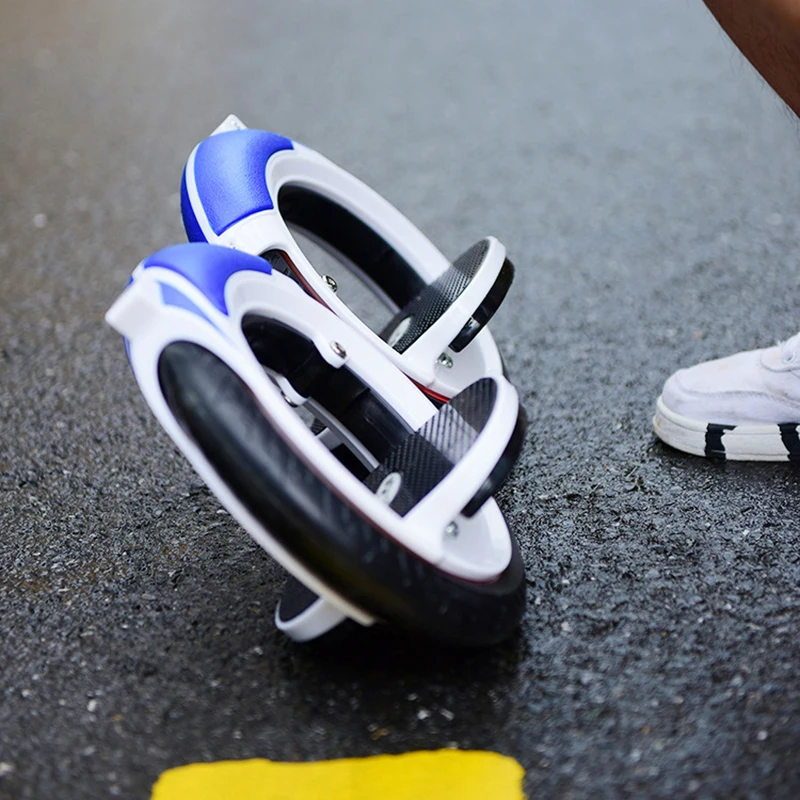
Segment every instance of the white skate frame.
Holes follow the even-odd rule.
[[[208,220],[195,181],[194,162],[199,144],[190,154],[185,171],[187,193],[198,224],[207,241],[258,255],[274,249],[286,254],[308,292],[353,327],[370,337],[375,347],[429,394],[442,399],[450,398],[480,377],[502,371],[502,360],[489,330],[485,328],[459,353],[448,347],[493,285],[505,261],[506,249],[497,239],[488,236],[489,250],[478,273],[443,315],[403,353],[399,353],[382,340],[340,299],[308,260],[280,213],[276,202],[281,188],[290,185],[300,186],[314,191],[348,210],[374,230],[409,263],[426,283],[431,283],[451,266],[451,262],[398,210],[368,186],[309,147],[293,141],[293,148],[275,153],[266,162],[265,181],[276,208],[250,214],[217,235]],[[236,116],[230,115],[211,135],[247,128]]]
[[[221,313],[191,281],[167,267],[140,265],[134,272],[134,279],[106,314],[106,321],[127,339],[130,363],[144,396],[160,423],[224,506],[265,550],[321,599],[289,625],[278,625],[294,639],[308,639],[339,623],[344,615],[366,626],[375,618],[331,589],[286,551],[241,503],[176,420],[164,398],[158,378],[158,360],[165,347],[175,341],[192,341],[215,354],[237,373],[254,394],[270,422],[307,465],[339,495],[358,508],[392,539],[443,571],[467,581],[492,581],[507,567],[511,557],[510,533],[495,501],[490,498],[472,518],[457,513],[475,495],[495,465],[516,423],[518,407],[517,392],[501,374],[491,375],[497,385],[496,409],[466,458],[457,463],[443,481],[403,518],[386,505],[335,458],[295,413],[255,357],[242,331],[242,319],[248,312],[286,323],[312,341],[322,357],[335,368],[346,364],[415,430],[437,412],[435,406],[397,369],[381,357],[369,340],[309,297],[287,276],[245,270],[236,272],[227,280],[224,291],[228,314]],[[165,284],[183,294],[202,314],[162,302],[161,288]],[[451,521],[458,525],[459,537],[448,537],[445,531]],[[346,352],[343,357],[330,345],[335,342]]]

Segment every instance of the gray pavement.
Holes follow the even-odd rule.
[[[445,747],[496,749],[521,761],[531,797],[796,797],[800,791],[798,472],[789,465],[717,464],[683,456],[654,441],[649,422],[662,381],[677,367],[789,336],[797,330],[800,174],[797,125],[720,32],[700,2],[422,2],[259,3],[254,1],[2,0],[0,30],[0,798],[146,797],[161,771],[188,762],[256,757],[307,760]],[[119,339],[101,320],[135,264],[152,250],[184,239],[176,202],[181,168],[191,147],[229,113],[312,145],[387,195],[451,257],[488,232],[503,240],[517,266],[517,283],[493,326],[532,420],[526,449],[500,500],[523,546],[530,584],[528,612],[517,638],[492,652],[451,654],[392,635],[365,636],[341,654],[293,646],[276,634],[270,617],[280,588],[279,572],[211,497],[153,420],[129,372]]]

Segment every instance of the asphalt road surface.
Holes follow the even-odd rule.
[[[800,564],[797,469],[790,465],[720,464],[681,455],[655,441],[649,423],[662,382],[677,367],[784,338],[798,331],[800,166],[797,124],[726,39],[699,1],[441,2],[334,3],[185,0],[3,0],[0,10],[0,798],[147,797],[160,772],[185,763],[231,759],[313,760],[454,746],[498,750],[522,762],[530,796],[795,797],[800,793]],[[529,581],[528,609],[517,638],[491,651],[453,654],[392,634],[368,634],[334,655],[294,645],[275,632],[271,615],[282,585],[279,570],[219,506],[157,425],[130,374],[119,338],[101,319],[140,258],[184,237],[177,203],[181,168],[191,148],[228,114],[307,143],[362,178],[396,204],[452,258],[486,233],[503,240],[517,268],[516,284],[492,326],[532,420],[524,454],[499,499],[523,547]]]

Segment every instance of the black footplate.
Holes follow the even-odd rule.
[[[438,485],[461,459],[465,457],[484,429],[495,407],[497,384],[492,378],[484,378],[477,381],[455,396],[418,430],[392,449],[382,463],[371,472],[364,482],[373,491],[384,498],[389,506],[403,517]],[[483,485],[461,512],[469,516],[475,513],[494,491],[501,485],[513,466],[520,451],[526,426],[526,417],[523,409],[518,406],[517,422],[509,439]]]
[[[485,263],[490,250],[490,239],[483,239],[472,246],[455,261],[447,270],[431,283],[427,285],[408,303],[398,312],[381,332],[380,337],[399,353],[403,353],[440,320],[478,274]],[[506,296],[514,277],[514,268],[509,260],[505,259],[493,283],[458,333],[447,346],[456,352],[463,350],[489,321]]]

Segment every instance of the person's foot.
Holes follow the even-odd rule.
[[[668,445],[692,454],[721,459],[771,461],[800,461],[800,438],[797,433],[800,420],[800,333],[787,341],[771,348],[742,352],[725,358],[709,361],[676,372],[665,382],[653,422],[655,433]]]

